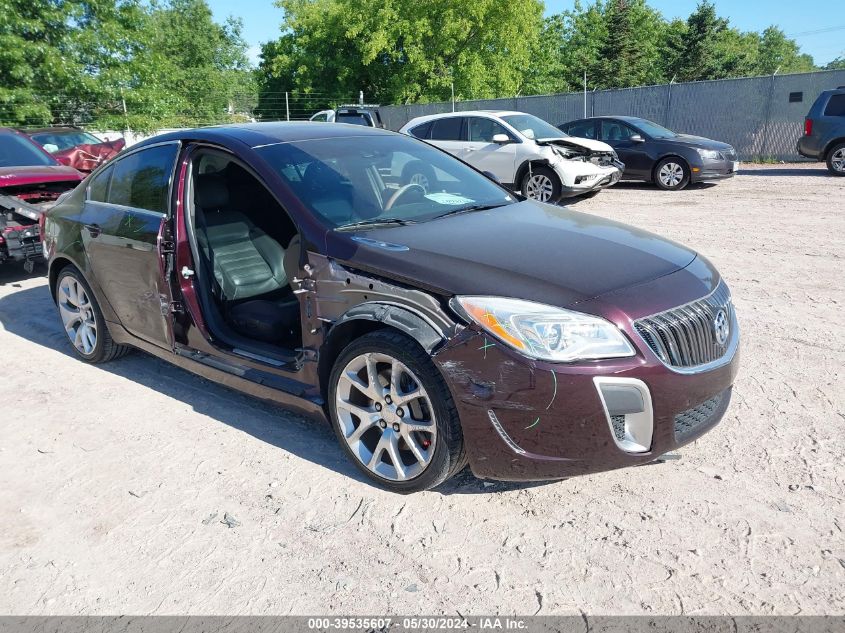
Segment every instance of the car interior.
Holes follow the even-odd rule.
[[[257,347],[266,355],[268,345],[290,351],[301,345],[301,327],[299,302],[290,283],[299,269],[300,239],[296,228],[286,212],[261,182],[236,160],[221,152],[204,151],[193,160],[191,175],[193,207],[189,215],[200,296],[204,314],[214,334],[234,347],[248,350]]]

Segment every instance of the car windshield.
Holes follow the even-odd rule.
[[[344,123],[372,127],[370,119],[367,115],[359,113],[342,113],[340,112],[336,114],[335,122]]]
[[[23,166],[34,166],[57,165],[56,161],[46,154],[31,141],[29,139],[19,135],[11,134],[0,134],[0,167]]]
[[[635,122],[636,126],[644,133],[652,138],[663,139],[674,138],[678,135],[676,133],[653,122],[643,119],[637,119]]]
[[[568,135],[545,121],[535,116],[528,114],[518,114],[514,115],[505,115],[500,118],[514,128],[527,138],[532,139],[555,138],[562,138]]]
[[[398,135],[364,135],[355,137],[331,138],[279,143],[258,148],[258,153],[284,180],[303,203],[316,215],[333,228],[351,227],[362,224],[399,224],[428,221],[458,211],[500,206],[517,201],[506,190],[448,154],[412,138]]]
[[[66,150],[82,144],[98,144],[103,142],[90,134],[83,131],[72,131],[68,132],[43,132],[30,135],[34,140],[43,146],[51,145],[59,149],[48,148],[54,152]]]

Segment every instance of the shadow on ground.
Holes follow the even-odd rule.
[[[142,385],[175,400],[189,405],[193,410],[311,462],[363,483],[372,485],[344,455],[330,426],[323,421],[306,418],[217,384],[142,352],[137,351],[121,359],[96,366],[100,369]],[[79,362],[67,340],[46,285],[15,290],[0,299],[0,324],[8,332]],[[486,493],[526,488],[537,484],[527,483],[481,482],[467,469],[435,490],[445,495]],[[19,281],[36,275],[18,275],[13,271],[1,271],[0,284],[20,287]]]
[[[815,168],[778,167],[774,166],[770,168],[739,169],[738,175],[757,176],[794,176],[803,177],[807,176],[816,177],[835,177],[825,167]]]

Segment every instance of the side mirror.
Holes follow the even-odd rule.
[[[630,137],[629,138],[630,141],[637,143],[641,143],[645,141],[645,139],[639,134],[635,134]]]
[[[510,143],[511,141],[510,137],[506,134],[501,133],[495,134],[492,138],[493,143],[499,144],[501,145]]]
[[[491,172],[489,171],[483,171],[482,173],[491,180],[497,183],[497,184],[501,184],[501,183],[497,176]],[[500,136],[504,136],[506,135],[502,135]]]

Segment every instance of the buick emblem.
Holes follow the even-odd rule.
[[[724,345],[728,339],[730,331],[730,326],[727,314],[724,309],[720,309],[715,316],[713,323],[715,336],[716,340],[719,345]]]

